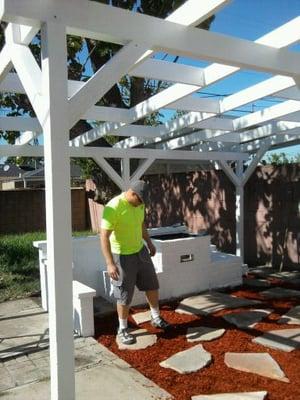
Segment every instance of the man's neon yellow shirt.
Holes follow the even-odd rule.
[[[144,204],[136,207],[133,206],[126,200],[124,192],[109,201],[103,211],[101,224],[101,228],[113,231],[110,238],[111,249],[112,253],[126,255],[133,254],[138,252],[143,248],[142,225],[144,220],[145,210]]]

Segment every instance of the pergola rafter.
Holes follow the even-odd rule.
[[[50,286],[51,355],[52,399],[74,399],[74,366],[72,341],[71,254],[70,194],[69,185],[69,157],[91,157],[123,191],[134,179],[139,179],[156,160],[214,161],[219,163],[236,188],[237,251],[243,258],[243,188],[263,155],[272,147],[300,143],[300,54],[286,49],[300,40],[299,16],[253,42],[194,28],[228,4],[230,0],[189,0],[164,20],[85,0],[46,0],[38,2],[34,0],[1,0],[0,17],[7,22],[6,42],[0,54],[0,92],[27,93],[37,118],[19,117],[0,117],[0,129],[23,132],[13,145],[0,145],[0,156],[45,157],[47,234]],[[67,81],[67,64],[66,33],[119,44],[122,48],[86,82]],[[94,105],[125,75],[165,81],[171,83],[169,87],[129,109],[121,109]],[[274,75],[264,81],[219,100],[200,97],[198,93],[206,87],[234,74],[242,69],[266,72]],[[136,124],[153,112],[165,109],[184,111],[184,115],[154,127]],[[240,117],[233,117],[227,113],[269,96],[283,99],[280,103]],[[155,58],[156,51],[164,51],[174,55],[214,62],[205,68],[162,61]],[[69,130],[81,119],[100,122],[99,126],[70,140]],[[42,63],[40,68],[27,45],[41,29]],[[111,148],[91,147],[92,143],[105,135],[126,136]],[[121,160],[121,174],[114,170],[106,159],[116,158]],[[43,133],[45,146],[28,145],[32,140]],[[140,163],[135,172],[130,174],[131,159],[139,159]],[[248,167],[244,172],[244,162],[249,160],[249,154],[255,154]],[[235,162],[235,171],[229,165]],[[17,73],[10,73],[13,66]]]

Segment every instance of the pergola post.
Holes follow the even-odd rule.
[[[235,183],[236,191],[236,213],[235,211],[236,217],[236,254],[242,258],[242,262],[244,262],[244,187],[242,179],[243,173],[243,161],[236,161],[236,175],[238,178],[238,182]]]
[[[65,27],[57,23],[49,22],[43,24],[41,29],[42,47],[42,68],[43,96],[47,112],[44,120],[40,122],[43,128],[44,135],[46,202],[47,248],[49,287],[49,311],[50,345],[51,386],[51,400],[75,400],[73,323],[72,286],[71,198],[70,185],[69,135],[68,122],[66,116],[68,112],[67,87],[67,56]]]

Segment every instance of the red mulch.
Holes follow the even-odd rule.
[[[115,315],[96,320],[96,336],[97,340],[148,378],[174,396],[174,400],[190,400],[191,396],[203,394],[213,394],[225,392],[268,391],[268,400],[300,400],[300,350],[295,350],[290,353],[271,349],[251,342],[251,339],[269,330],[299,327],[295,325],[277,324],[276,321],[293,306],[300,304],[300,299],[292,298],[287,299],[265,300],[259,293],[262,289],[256,290],[241,288],[239,290],[226,292],[239,297],[263,300],[263,303],[255,308],[270,308],[274,310],[270,315],[252,329],[244,330],[239,329],[223,320],[221,316],[235,310],[223,310],[209,316],[194,316],[179,314],[174,311],[180,301],[166,303],[161,306],[161,314],[169,322],[173,324],[172,331],[164,333],[154,328],[148,323],[141,324],[140,328],[146,328],[149,332],[157,334],[158,340],[156,344],[143,350],[134,351],[130,350],[119,350],[116,344],[115,339],[117,324],[117,316]],[[198,372],[182,375],[172,370],[160,367],[159,363],[177,352],[193,347],[196,343],[188,343],[185,336],[187,327],[202,325],[213,327],[226,328],[226,332],[221,338],[208,342],[201,342],[204,348],[212,354],[213,362],[207,367]],[[252,352],[269,353],[280,366],[289,379],[290,383],[281,382],[273,379],[265,378],[255,374],[238,371],[226,366],[224,362],[224,356],[226,352]],[[276,280],[276,285],[293,288],[292,286]],[[136,307],[132,309],[132,313],[146,311]],[[243,310],[252,307],[245,307],[234,311]],[[131,325],[135,327],[134,321],[131,319]]]

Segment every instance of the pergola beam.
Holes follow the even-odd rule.
[[[146,49],[145,46],[132,42],[125,46],[117,52],[117,54],[98,70],[69,100],[69,122],[71,127],[76,123],[85,112],[104,96],[106,92],[110,90],[114,85],[117,82],[125,75],[135,62],[144,54]]]
[[[67,33],[117,43],[124,43],[134,41],[138,38],[148,48],[154,50],[162,50],[170,53],[193,58],[209,60],[235,66],[241,68],[251,69],[289,76],[299,76],[300,55],[283,49],[276,49],[266,45],[245,40],[233,38],[191,27],[186,27],[165,20],[136,13],[131,13],[115,7],[111,7],[90,1],[77,1],[72,8],[68,7],[70,1],[64,0],[49,4],[38,3],[34,0],[3,0],[0,12],[1,19],[6,21],[31,24],[38,21],[51,21],[54,15],[59,15],[61,23],[67,25]]]
[[[148,158],[161,159],[171,160],[169,159],[180,160],[216,160],[220,159],[227,160],[247,160],[249,156],[245,153],[235,152],[222,152],[220,153],[216,151],[203,152],[178,150],[178,151],[150,149],[126,149],[126,155],[130,158],[144,159]],[[70,157],[81,157],[94,158],[99,156],[107,158],[122,158],[125,150],[105,147],[81,147],[70,146],[67,155]],[[32,146],[26,145],[21,146],[7,145],[0,145],[0,157],[5,156],[43,157],[43,145]]]

